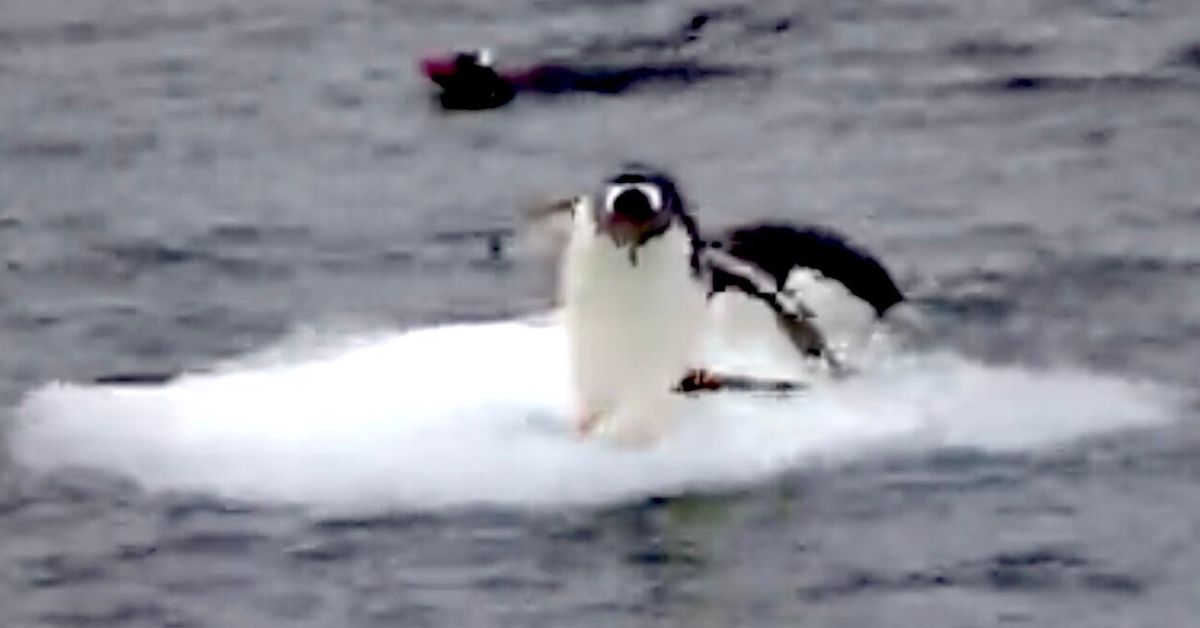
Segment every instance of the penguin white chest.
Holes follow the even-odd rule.
[[[638,247],[633,257],[628,247],[616,247],[609,239],[586,228],[577,232],[567,248],[562,287],[571,366],[580,408],[591,420],[609,424],[616,433],[652,435],[661,431],[670,417],[674,388],[689,368],[693,369],[706,312],[705,285],[692,274],[690,242],[686,234],[673,228]]]

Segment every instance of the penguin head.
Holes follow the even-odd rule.
[[[426,77],[441,88],[440,100],[446,109],[486,109],[502,106],[515,96],[515,88],[507,78],[499,73],[494,66],[494,55],[490,49],[460,50],[448,56],[429,57],[422,61],[422,71]]]
[[[429,79],[442,86],[463,76],[495,74],[493,52],[485,48],[456,51],[448,55],[442,55],[427,57],[422,60],[422,72]]]
[[[456,54],[454,60],[455,67],[461,71],[469,69],[493,69],[494,55],[490,49],[482,48],[473,50],[461,51]]]
[[[662,171],[638,164],[625,166],[623,171],[606,182],[592,204],[593,218],[598,233],[607,236],[616,246],[636,248],[649,242],[672,229],[683,229],[693,241],[698,239],[695,224],[690,215],[673,179]]]

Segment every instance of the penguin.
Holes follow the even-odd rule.
[[[605,183],[597,193],[577,197],[572,204],[573,224],[564,253],[560,291],[571,373],[577,404],[577,426],[582,435],[600,431],[622,442],[649,442],[668,429],[680,397],[674,391],[686,372],[694,368],[707,311],[708,290],[699,258],[703,247],[697,227],[672,179],[661,171],[635,163]]]
[[[710,79],[748,74],[749,69],[701,65],[691,61],[664,64],[598,65],[588,62],[574,62],[539,63],[521,67],[496,68],[494,52],[484,48],[426,57],[421,60],[421,72],[440,88],[438,98],[442,108],[449,110],[483,110],[501,107],[509,103],[521,92],[551,96],[573,93],[588,93],[616,95],[648,82],[664,82],[687,85]]]
[[[777,222],[737,225],[705,241],[702,256],[708,271],[710,309],[709,354],[723,356],[726,362],[709,368],[755,375],[756,362],[772,364],[772,372],[781,364],[791,364],[790,377],[806,380],[821,376],[843,377],[854,372],[881,329],[879,322],[906,298],[879,259],[830,228]],[[721,381],[711,378],[685,382],[685,388],[719,388]],[[797,352],[804,360],[793,359]]]
[[[421,64],[423,74],[440,88],[439,101],[442,107],[449,110],[482,110],[500,107],[511,101],[517,93],[517,86],[511,78],[500,74],[494,67],[494,54],[488,48],[456,52],[448,57],[432,57],[423,59]]]
[[[718,389],[747,379],[713,371],[712,355],[750,356],[752,344],[778,356],[773,363],[792,361],[803,378],[818,370],[839,378],[854,371],[845,357],[865,342],[879,319],[905,298],[880,261],[831,229],[778,222],[740,225],[706,238],[672,177],[660,169],[632,163],[594,194],[578,197],[569,204],[574,221],[563,258],[560,293],[578,407],[578,427],[583,434],[603,428],[628,441],[652,440],[668,428],[681,392]],[[753,370],[753,364],[716,364],[726,370]]]

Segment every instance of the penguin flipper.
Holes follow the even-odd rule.
[[[783,315],[777,315],[777,322],[784,333],[795,348],[804,356],[823,359],[833,374],[837,376],[844,376],[852,373],[852,369],[845,364],[830,348],[824,334],[815,323],[812,317],[799,318]]]

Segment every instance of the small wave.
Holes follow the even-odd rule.
[[[1037,547],[941,566],[935,566],[899,573],[889,573],[870,570],[855,570],[831,579],[802,585],[798,593],[802,598],[812,601],[866,594],[953,588],[963,588],[1005,592],[1015,591],[1079,590],[1111,594],[1138,594],[1146,588],[1145,582],[1138,576],[1111,570],[1102,565],[1096,565],[1067,548]]]
[[[30,393],[16,410],[9,441],[15,461],[41,471],[84,466],[125,474],[152,490],[201,490],[229,497],[358,509],[405,508],[420,510],[478,504],[533,508],[570,504],[591,505],[747,485],[799,467],[897,449],[950,447],[1005,451],[1047,446],[1095,432],[1161,422],[1174,415],[1173,395],[1162,388],[1080,371],[990,367],[949,354],[895,356],[856,378],[793,397],[713,395],[688,401],[675,431],[651,448],[629,449],[575,437],[572,430],[563,331],[558,325],[511,322],[436,327],[354,339],[333,350],[326,342],[310,352],[294,347],[154,385],[47,385]]]
[[[1192,90],[1196,88],[1194,82],[1183,80],[1179,77],[1148,74],[1106,74],[1093,76],[1087,75],[1025,74],[1016,74],[969,84],[965,86],[969,91],[1019,93],[1043,92],[1048,93],[1085,93],[1093,96],[1099,93],[1113,94],[1140,93],[1150,90],[1158,91],[1174,89],[1183,90]]]
[[[1196,42],[1188,45],[1182,48],[1168,59],[1168,65],[1193,70],[1200,70],[1200,42]]]

